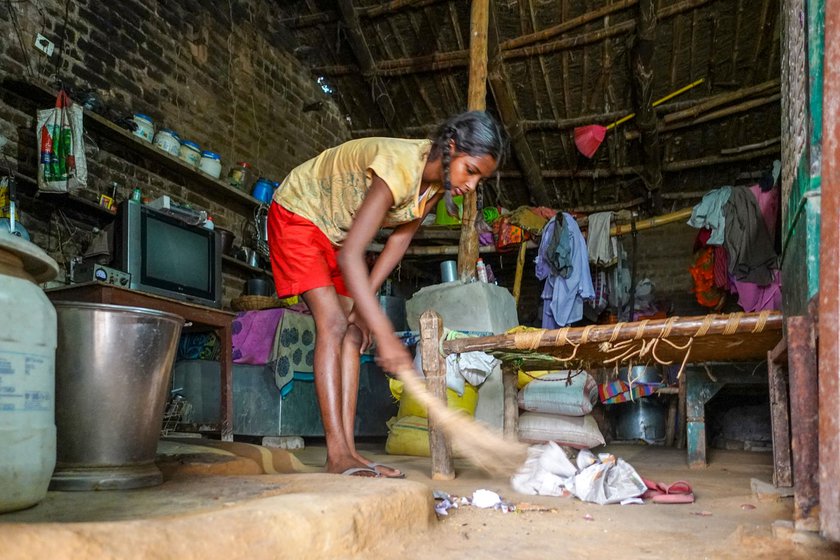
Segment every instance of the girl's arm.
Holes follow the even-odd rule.
[[[435,208],[443,193],[436,194],[427,201],[422,215],[414,220],[396,227],[386,241],[383,250],[377,258],[370,273],[370,283],[371,291],[375,294],[403,257],[415,234],[421,225],[424,218]]]
[[[379,365],[386,371],[393,372],[403,368],[413,367],[411,356],[407,350],[394,334],[392,325],[380,307],[371,287],[373,279],[369,276],[365,260],[367,247],[378,231],[388,211],[394,204],[393,196],[387,184],[374,173],[372,184],[355,216],[338,258],[344,280],[351,297],[354,301],[354,311],[366,325],[377,341],[377,352]],[[403,246],[403,254],[408,244],[404,242],[404,235],[398,235],[397,239],[391,244],[393,248],[385,256],[386,260],[376,268],[380,284],[385,278],[381,275],[391,261],[390,272],[402,256],[396,254],[399,246]]]

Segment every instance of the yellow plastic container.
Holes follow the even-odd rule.
[[[453,197],[453,200],[458,207],[459,211],[459,215],[457,218],[450,215],[447,211],[444,199],[442,198],[438,203],[436,209],[436,214],[435,225],[456,225],[461,223],[461,218],[463,214],[463,198],[461,195]]]

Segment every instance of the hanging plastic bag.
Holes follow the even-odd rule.
[[[38,141],[39,158],[38,167],[38,186],[40,190],[52,192],[68,192],[87,186],[87,173],[83,135],[83,112],[80,106],[74,104],[63,90],[58,94],[54,108],[37,111],[37,125],[36,134]]]

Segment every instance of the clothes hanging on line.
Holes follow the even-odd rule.
[[[546,280],[542,294],[543,306],[542,327],[550,329],[568,325],[580,320],[583,315],[583,301],[594,297],[594,290],[590,273],[586,243],[576,222],[571,215],[564,213],[550,220],[544,229],[536,261],[536,275],[539,280]],[[556,266],[559,262],[558,255],[562,257],[563,271],[568,272],[568,276],[562,276]],[[564,229],[568,238],[568,246],[562,241]]]

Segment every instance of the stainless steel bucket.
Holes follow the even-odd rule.
[[[58,343],[56,355],[56,397],[57,465],[49,488],[53,490],[91,490],[136,488],[160,484],[163,476],[154,462],[177,344],[184,320],[177,315],[139,308],[76,302],[54,302],[58,319]]]

